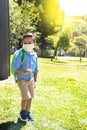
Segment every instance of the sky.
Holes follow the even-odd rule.
[[[87,15],[87,0],[57,0],[60,1],[61,5],[61,9],[65,9],[64,10],[67,16],[68,14],[69,16],[76,15]]]

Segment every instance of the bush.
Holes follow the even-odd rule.
[[[80,56],[80,54],[79,50],[75,45],[71,45],[68,49],[66,53],[68,54],[66,55],[75,56]]]

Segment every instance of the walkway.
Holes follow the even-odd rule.
[[[2,86],[15,84],[15,82],[13,76],[12,75],[7,78],[9,79],[1,80],[0,81],[0,88]]]

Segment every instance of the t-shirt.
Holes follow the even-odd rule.
[[[22,74],[17,72],[17,76],[23,80],[33,80],[34,78],[34,72],[37,73],[38,73],[38,60],[35,56],[34,52],[30,53],[26,52],[25,51],[26,55],[24,63],[22,63],[21,58],[21,53],[19,52],[16,57],[13,65],[14,70],[18,69],[19,68],[24,69],[22,70],[32,69],[33,73],[29,74]]]

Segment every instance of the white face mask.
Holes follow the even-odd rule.
[[[23,44],[22,48],[26,51],[28,52],[32,52],[34,47],[34,44]]]

